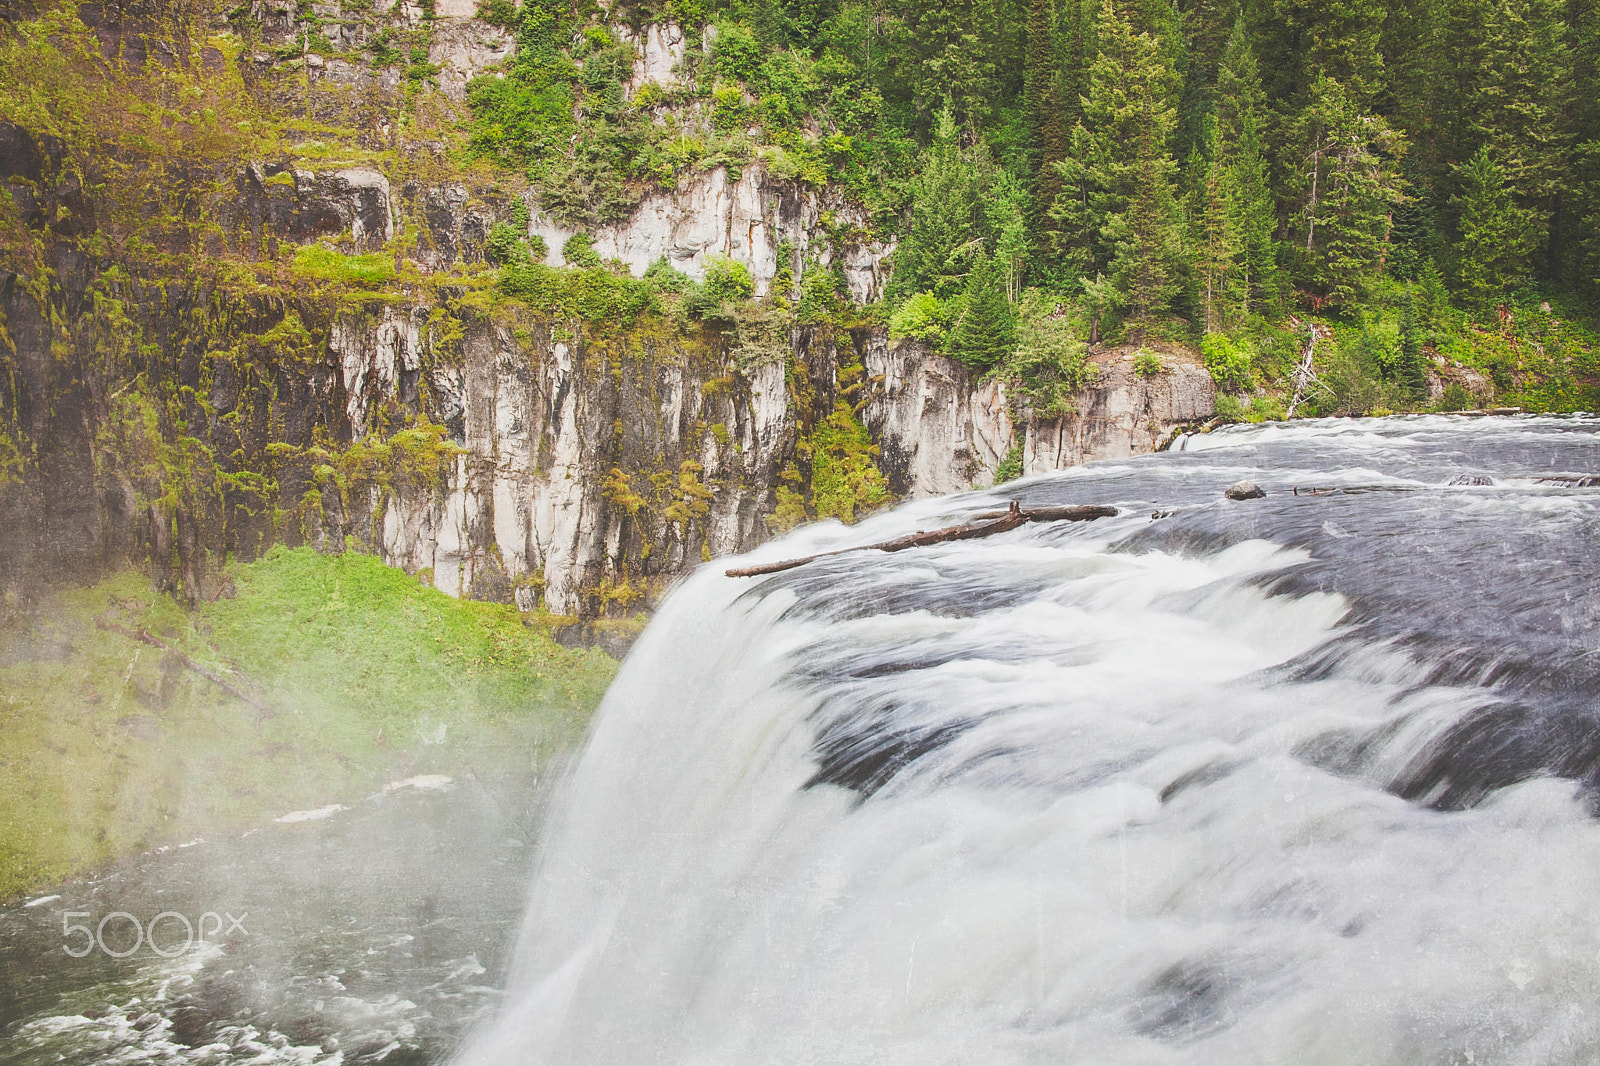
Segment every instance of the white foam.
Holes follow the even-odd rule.
[[[288,824],[322,820],[347,809],[344,805],[336,804],[331,804],[320,808],[290,812],[275,819],[276,823]]]
[[[453,783],[453,779],[445,775],[418,775],[406,779],[390,782],[384,785],[382,791],[386,793],[411,789],[426,791],[439,791],[449,788]]]

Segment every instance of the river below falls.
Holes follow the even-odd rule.
[[[538,790],[530,780],[454,781],[430,776],[403,782],[348,808],[286,813],[285,820],[250,832],[188,842],[118,862],[101,874],[50,890],[0,911],[0,1063],[69,1063],[418,1063],[440,1061],[500,999],[514,929],[531,873],[536,818],[527,806]],[[102,921],[119,911],[147,927],[160,914],[153,937],[136,945],[131,918]]]
[[[848,527],[817,523],[750,553],[742,566],[806,556],[962,522],[1003,505],[1114,504],[1115,518],[1032,524],[992,537],[896,552],[850,551],[767,577],[728,578],[719,559],[677,585],[633,650],[535,830],[474,787],[398,789],[352,811],[134,860],[42,903],[0,911],[0,1041],[17,1061],[627,1064],[1305,1064],[1589,1066],[1600,1058],[1600,418],[1421,416],[1238,427],[1180,441],[1178,449],[904,506]],[[249,934],[173,960],[62,957],[62,911],[102,913],[250,911]],[[1264,499],[1223,499],[1240,478],[1260,484]]]

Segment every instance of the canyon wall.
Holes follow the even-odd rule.
[[[225,133],[161,120],[176,149],[70,141],[19,122],[0,121],[0,515],[0,584],[8,597],[137,561],[190,598],[222,592],[228,566],[277,542],[374,551],[448,592],[592,619],[647,607],[675,577],[708,559],[749,549],[789,524],[821,513],[810,487],[818,430],[832,418],[863,431],[850,460],[872,467],[876,497],[906,498],[987,485],[1015,449],[1027,474],[1155,449],[1176,425],[1210,417],[1215,391],[1190,353],[1168,351],[1166,373],[1140,378],[1126,350],[1095,353],[1101,374],[1063,418],[1036,419],[1006,388],[914,342],[892,343],[864,306],[881,299],[892,251],[840,193],[777,177],[762,163],[686,173],[672,192],[650,191],[627,220],[587,231],[609,267],[582,275],[600,291],[662,258],[697,280],[717,257],[745,265],[758,302],[702,320],[663,308],[618,314],[521,303],[501,292],[486,256],[494,224],[523,216],[556,267],[568,237],[526,189],[455,170],[439,143],[404,140],[394,122],[395,72],[292,48],[306,12],[285,3],[255,4],[264,36],[233,54],[222,37],[188,39],[93,4],[82,9],[94,41],[88,60],[137,89],[151,78],[192,77],[201,96],[223,90],[358,136],[338,152],[312,138],[276,158],[231,158]],[[459,102],[469,79],[510,55],[510,37],[440,0],[429,52],[442,98]],[[847,309],[804,325],[772,283],[785,275],[798,291],[806,270],[841,276]],[[686,45],[676,26],[658,23],[638,33],[634,81],[672,82]],[[319,30],[343,49],[362,48],[377,28],[330,18]],[[420,12],[398,3],[383,17],[417,22]]]

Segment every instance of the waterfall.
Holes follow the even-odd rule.
[[[1235,428],[1189,439],[1183,452],[1092,465],[983,492],[919,501],[852,527],[816,524],[747,557],[769,562],[951,524],[1001,504],[1115,503],[1116,519],[1026,526],[996,537],[901,552],[840,554],[767,578],[732,579],[709,563],[673,591],[626,662],[550,814],[506,1000],[460,1056],[462,1064],[1051,1063],[1594,1063],[1600,1051],[1600,825],[1594,820],[1600,759],[1600,492],[1553,476],[1600,472],[1600,419],[1421,417]],[[1221,490],[1242,477],[1264,486],[1266,499],[1228,502]]]

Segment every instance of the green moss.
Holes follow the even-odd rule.
[[[1023,474],[1024,450],[1022,441],[1014,441],[1003,457],[996,470],[993,484],[998,485],[1017,479]]]
[[[602,652],[566,650],[507,606],[453,600],[369,556],[279,549],[234,573],[235,595],[188,613],[131,571],[91,587],[63,592],[43,609],[0,630],[0,713],[0,900],[49,884],[128,852],[250,825],[292,810],[356,801],[392,780],[423,773],[462,774],[525,771],[579,737],[616,667]],[[94,624],[98,618],[127,630],[147,629],[212,669],[223,671],[275,712],[265,717],[153,647]]]

